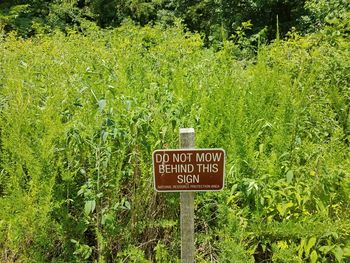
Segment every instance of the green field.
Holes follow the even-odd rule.
[[[222,41],[220,48],[207,46],[200,34],[188,33],[179,22],[169,28],[159,25],[141,27],[128,22],[112,30],[87,30],[82,34],[73,31],[65,34],[60,32],[23,39],[10,34],[0,39],[0,262],[180,262],[179,193],[156,193],[153,188],[152,153],[155,149],[178,148],[179,127],[194,127],[196,134],[195,145],[199,148],[223,148],[226,152],[226,177],[224,191],[197,193],[195,199],[195,220],[196,262],[350,262],[350,54],[349,23],[326,27],[322,31],[304,35],[292,32],[284,39],[276,39],[268,44],[262,44],[252,51],[231,40]]]

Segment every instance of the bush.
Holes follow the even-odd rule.
[[[154,149],[178,147],[178,127],[195,127],[197,147],[224,147],[227,153],[226,186],[222,192],[196,194],[197,260],[227,262],[234,259],[238,262],[271,261],[282,262],[321,261],[342,262],[349,258],[350,219],[349,96],[348,62],[344,58],[349,57],[349,46],[345,33],[336,26],[325,28],[323,33],[303,37],[294,32],[288,40],[279,40],[268,46],[261,46],[255,61],[234,59],[236,45],[228,40],[220,51],[204,48],[200,35],[186,33],[180,24],[166,30],[160,26],[142,28],[125,21],[124,26],[111,31],[86,29],[84,36],[71,30],[66,36],[60,33],[24,40],[10,36],[0,41],[0,196],[2,207],[0,214],[0,257],[3,262],[23,261],[34,262],[83,262],[90,261],[111,262],[128,260],[140,262],[169,260],[178,261],[179,246],[178,194],[155,194],[152,184],[151,154]]]

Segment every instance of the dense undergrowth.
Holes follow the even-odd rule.
[[[112,31],[87,32],[83,35],[72,33],[67,36],[60,33],[24,40],[9,36],[0,43],[0,262],[179,262],[179,194],[155,193],[152,185],[151,154],[154,149],[178,147],[178,127],[195,127],[197,147],[223,147],[227,152],[226,185],[223,191],[196,194],[195,222],[197,262],[350,262],[350,107],[349,24],[334,21],[335,25],[315,34],[302,37],[292,32],[286,40],[277,40],[268,46],[261,46],[252,60],[236,59],[242,50],[228,40],[220,50],[204,48],[200,35],[185,33],[180,25],[165,30],[160,27],[137,27],[128,23]]]

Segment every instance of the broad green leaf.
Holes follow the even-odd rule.
[[[260,144],[259,147],[259,151],[260,155],[263,154],[264,150],[264,144]]]
[[[334,248],[334,244],[333,246],[323,246],[319,247],[319,249],[318,250],[324,254],[330,253],[328,252],[330,251]]]
[[[310,257],[311,263],[316,263],[317,261],[318,256],[316,251],[314,249],[311,253]]]
[[[322,201],[318,199],[316,200],[316,204],[317,206],[316,207],[319,212],[322,216],[327,217],[328,215],[328,207],[325,207]]]
[[[101,224],[104,225],[107,223],[107,224],[111,224],[109,223],[113,222],[114,218],[113,214],[109,213],[104,214],[102,215]]]
[[[292,170],[289,170],[286,175],[287,182],[290,183],[292,182],[294,175]]]
[[[277,204],[277,209],[281,216],[284,216],[286,212],[288,209],[289,208],[293,207],[293,203],[292,202],[288,202],[288,203]]]
[[[310,250],[316,243],[316,239],[317,238],[313,237],[312,238],[311,237],[305,247],[305,252],[306,256],[309,256]]]
[[[103,142],[106,142],[109,134],[107,131],[102,131],[102,138]]]
[[[301,260],[304,251],[305,243],[306,243],[305,239],[302,239],[300,243],[299,249],[298,252],[298,256]]]
[[[127,200],[123,200],[123,203],[122,208],[128,210],[132,209],[131,208],[130,202]]]
[[[87,215],[91,213],[95,210],[96,205],[96,201],[94,200],[88,200],[90,201],[86,201],[85,204],[84,211],[86,215],[87,213]]]
[[[230,195],[227,199],[227,204],[229,204],[233,201],[235,196],[234,195]]]
[[[336,258],[338,262],[343,262],[343,258],[344,252],[339,246],[336,246],[334,250],[332,252]]]

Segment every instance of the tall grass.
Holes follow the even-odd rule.
[[[233,44],[228,42],[220,52],[204,48],[199,35],[184,33],[181,25],[165,30],[157,26],[140,28],[128,23],[117,30],[65,35],[57,34],[25,40],[10,37],[0,42],[0,196],[2,207],[0,211],[0,257],[3,262],[177,262],[179,253],[178,194],[155,194],[152,184],[151,154],[154,149],[178,147],[178,127],[195,127],[197,147],[223,147],[227,153],[226,189],[220,193],[199,193],[196,198],[197,261],[202,262],[242,262],[272,260],[279,262],[300,262],[304,260],[343,261],[349,258],[350,217],[349,94],[348,63],[343,59],[349,56],[349,45],[342,35],[327,39],[317,35],[306,37],[295,36],[260,49],[256,62],[238,61],[232,54]],[[336,38],[338,45],[329,44]]]

